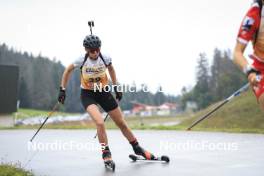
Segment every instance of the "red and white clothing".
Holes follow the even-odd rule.
[[[250,58],[253,59],[253,66],[259,71],[260,71],[262,78],[258,86],[253,88],[255,94],[258,99],[260,95],[264,93],[264,16],[260,14],[264,14],[264,7],[260,13],[261,8],[260,8],[258,3],[253,3],[251,7],[244,18],[240,27],[237,39],[242,44],[246,45],[251,41],[253,45],[254,51]]]

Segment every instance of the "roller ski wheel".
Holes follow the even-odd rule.
[[[130,154],[129,157],[133,162],[140,161],[156,161],[169,163],[170,161],[169,157],[164,155],[160,157],[152,157],[151,159],[147,159],[141,156],[133,154]]]
[[[114,173],[115,169],[115,164],[113,160],[108,160],[104,161],[105,168],[113,171]]]
[[[169,157],[164,155],[160,157],[161,160],[166,162],[167,163],[171,162],[170,161]]]

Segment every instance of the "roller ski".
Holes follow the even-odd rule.
[[[135,161],[163,161],[167,163],[170,161],[168,156],[164,156],[158,157],[155,156],[151,153],[144,149],[138,144],[133,146],[133,151],[134,149],[135,154],[133,154],[129,155],[129,157],[132,161],[136,162]]]
[[[114,173],[115,169],[115,164],[113,160],[112,161],[111,152],[110,151],[107,151],[103,152],[103,157],[105,168],[113,171]]]
[[[141,156],[133,154],[130,154],[129,157],[133,162],[140,161],[159,161],[169,163],[170,160],[169,157],[164,155],[160,157],[154,157],[150,159],[147,159]]]

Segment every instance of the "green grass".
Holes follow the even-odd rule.
[[[258,104],[254,95],[251,90],[249,90],[240,96],[235,98],[226,104],[218,110],[208,118],[203,121],[193,128],[193,130],[210,130],[216,131],[247,132],[260,133],[264,133],[264,112],[260,108]],[[203,110],[198,112],[192,117],[182,122],[181,125],[187,127],[195,121],[196,119],[201,117],[218,105],[218,103],[216,103]]]
[[[50,111],[39,110],[29,109],[25,109],[21,108],[17,110],[19,111],[15,113],[13,113],[13,117],[16,117],[18,119],[23,119],[39,116],[47,116],[47,113],[48,115]],[[66,116],[73,115],[78,115],[78,113],[68,113],[56,111],[57,112],[54,112],[53,116],[56,115]]]
[[[32,172],[28,171],[25,170],[21,168],[21,166],[13,164],[0,164],[0,176],[34,176]]]
[[[143,119],[144,126],[141,126],[141,122],[143,121],[140,121],[139,117],[132,117],[126,118],[126,120],[129,126],[134,129],[149,129],[151,128],[153,123],[157,124],[158,123],[174,122],[179,120],[183,117],[162,117],[154,116],[152,117],[147,117]],[[94,129],[96,128],[94,124],[91,120],[87,120],[89,121],[81,122],[65,122],[54,124],[45,124],[44,128],[47,129]],[[7,127],[0,127],[0,129],[35,129],[39,127],[41,125],[31,125],[25,126],[21,125],[23,126]],[[108,118],[106,122],[105,122],[107,129],[117,129],[117,127],[113,121],[112,122],[111,118]]]

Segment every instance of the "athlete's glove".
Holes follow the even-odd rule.
[[[123,95],[121,91],[118,91],[117,86],[114,86],[114,90],[116,95],[116,98],[119,102],[122,98],[122,94]]]
[[[252,66],[248,64],[243,70],[243,71],[247,76],[248,78],[251,73],[260,74],[260,72]]]
[[[66,98],[66,93],[65,88],[60,87],[60,89],[58,97],[58,101],[63,104],[64,104],[64,102]]]
[[[253,86],[257,86],[261,79],[261,75],[260,77],[261,72],[260,72],[252,66],[251,65],[247,65],[244,69],[243,71],[247,76],[249,83]]]

